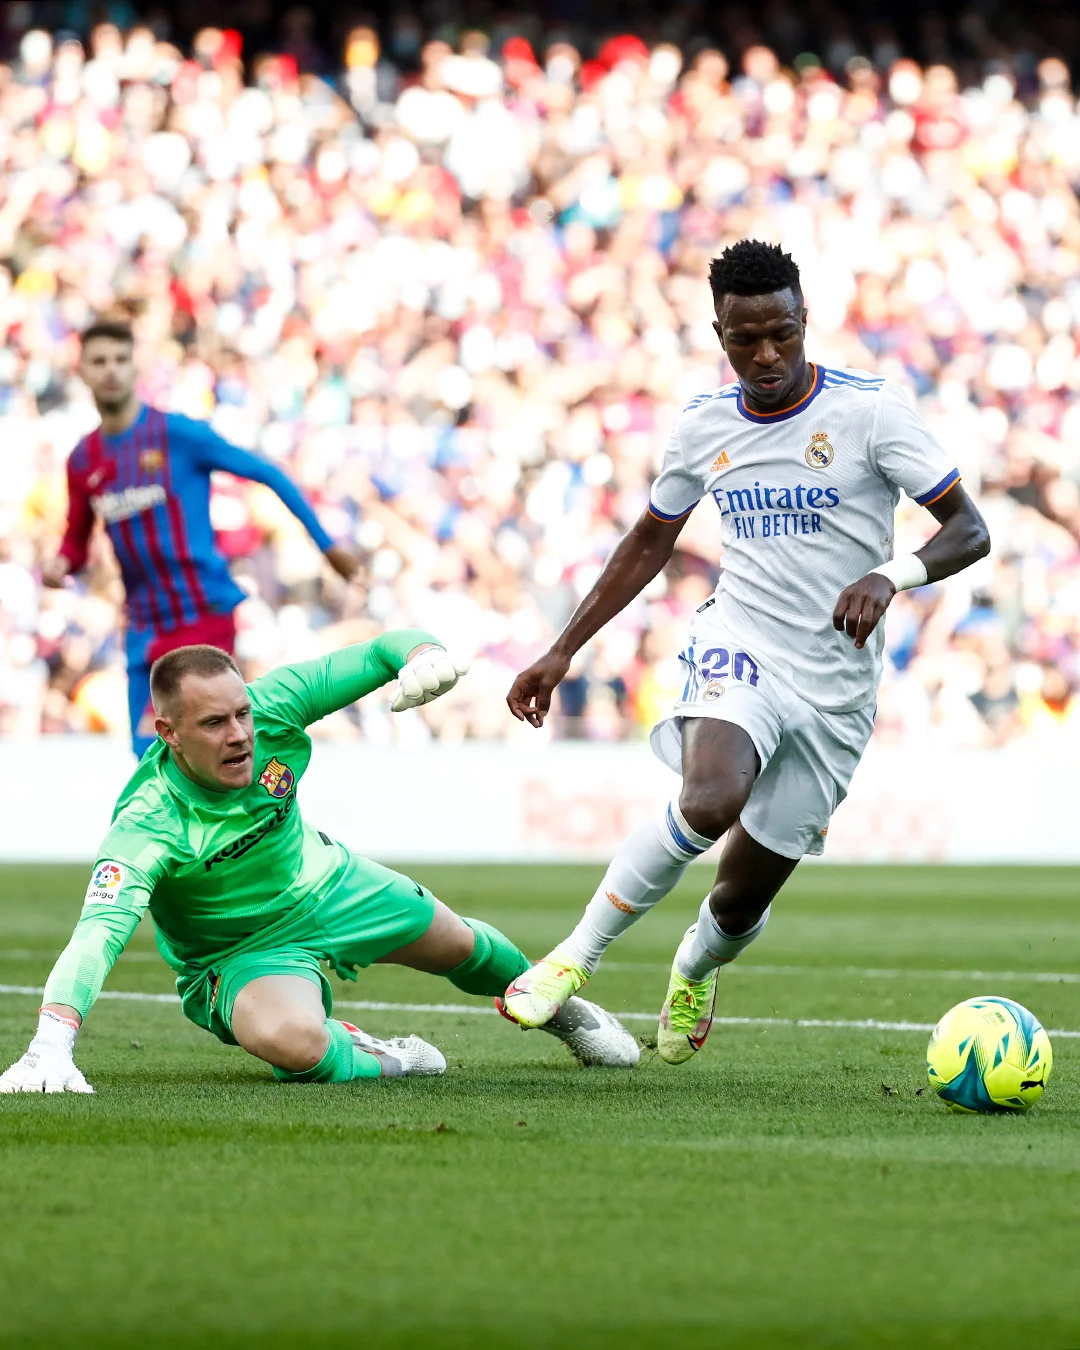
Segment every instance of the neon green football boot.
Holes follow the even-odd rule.
[[[568,959],[557,948],[514,980],[508,987],[503,997],[505,1011],[524,1028],[535,1028],[543,1026],[551,1020],[565,1003],[584,986],[588,979],[588,973],[584,968]]]
[[[673,962],[666,996],[660,1015],[657,1042],[659,1054],[665,1062],[676,1064],[686,1061],[702,1048],[711,1028],[717,991],[717,970],[712,971],[702,982],[692,981],[680,974],[677,965],[678,957],[690,944],[696,931],[695,923],[686,932]]]

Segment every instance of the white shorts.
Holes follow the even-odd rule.
[[[689,717],[707,717],[741,726],[753,741],[762,767],[739,820],[748,833],[766,848],[790,859],[823,852],[830,817],[844,797],[874,727],[873,705],[852,712],[830,713],[819,711],[779,679],[767,673],[740,643],[726,634],[705,611],[695,616],[686,648],[679,655],[684,685],[672,715],[655,726],[649,739],[654,752],[667,766],[682,774],[682,722]]]

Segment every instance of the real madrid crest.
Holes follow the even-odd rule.
[[[807,463],[811,468],[824,469],[832,463],[834,456],[834,450],[828,438],[828,432],[816,432],[812,434],[811,443],[805,450],[805,458]]]

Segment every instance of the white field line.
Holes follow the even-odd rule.
[[[1006,970],[959,970],[903,968],[866,968],[854,966],[800,966],[760,964],[741,961],[732,964],[725,974],[724,979],[734,975],[794,977],[819,976],[885,980],[906,978],[954,981],[969,980],[1058,984],[1080,984],[1080,973]],[[622,973],[668,971],[671,963],[619,961],[604,961],[599,970]],[[55,949],[0,949],[0,962],[22,960],[54,960],[56,955]],[[160,964],[162,960],[156,951],[128,951],[123,954],[123,961]]]
[[[42,949],[11,949],[0,947],[0,962],[11,962],[25,960],[55,960],[58,953],[56,948]],[[128,950],[123,953],[123,960],[127,962],[154,963],[163,964],[162,958],[156,950],[148,951]]]
[[[843,1020],[839,1019],[727,1017],[714,1017],[714,1023],[718,1025],[866,1030],[924,1032],[932,1030],[934,1024],[905,1021],[886,1021],[874,1019]],[[495,1007],[447,1003],[428,1004],[375,1001],[353,1001],[335,1000],[335,1007],[369,1011],[459,1015],[496,1015]],[[177,995],[117,991],[102,991],[98,999],[165,1004],[179,1004]],[[0,995],[15,995],[39,998],[43,991],[35,987],[0,984]],[[622,1020],[653,1022],[657,1020],[656,1012],[623,1011],[616,1014]],[[1080,1039],[1080,1030],[1049,1029],[1055,1037]]]

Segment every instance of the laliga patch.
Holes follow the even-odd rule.
[[[702,688],[700,697],[704,701],[714,701],[720,698],[725,692],[725,687],[723,681],[719,679],[711,679],[705,683]]]
[[[115,904],[126,878],[126,868],[120,863],[107,860],[98,864],[94,871],[84,899],[84,904]]]

